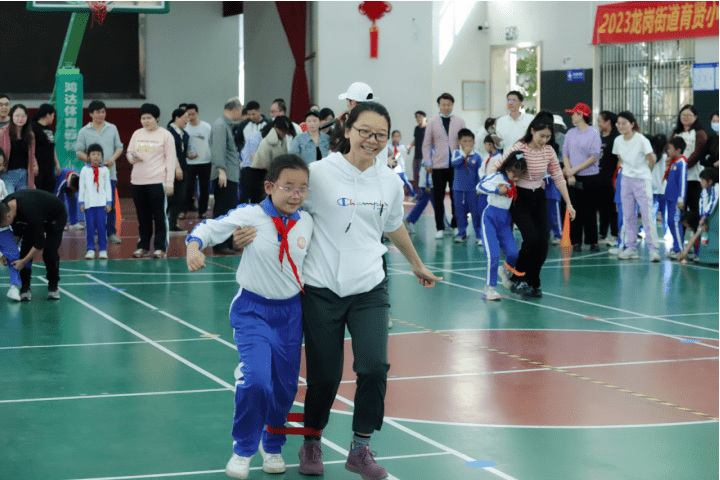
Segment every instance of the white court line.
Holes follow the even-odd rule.
[[[538,429],[607,429],[630,428],[659,427],[682,426],[689,425],[712,424],[717,424],[718,420],[713,420],[686,422],[669,423],[647,424],[613,425],[594,425],[578,426],[574,425],[564,426],[536,425],[510,425],[488,424],[479,424],[456,422],[425,420],[414,419],[410,418],[386,417],[397,421],[436,425],[461,426],[469,427],[490,428]]]
[[[652,262],[644,263],[626,263],[619,263],[597,264],[585,265],[581,264],[577,265],[567,265],[569,266],[555,265],[543,266],[543,269],[577,268],[609,267],[616,267],[637,266],[652,265]],[[471,271],[483,271],[488,269],[484,267],[474,268],[453,269],[452,271],[456,272]]]
[[[131,480],[149,478],[159,478],[177,476],[187,476],[208,474],[225,473],[225,469],[221,470],[213,470],[171,473],[129,476],[93,478],[75,479],[76,480]],[[435,452],[437,453],[417,454],[396,456],[378,457],[374,459],[380,461],[402,459],[425,457],[447,455],[450,453],[444,452]],[[347,460],[337,460],[333,461],[325,461],[322,463],[326,465],[333,464],[338,464],[345,463]],[[287,468],[292,468],[299,467],[299,464],[287,464]],[[251,467],[250,471],[262,470],[262,467]]]
[[[113,282],[113,285],[118,286],[141,285],[161,285],[184,284],[204,284],[227,283],[237,283],[235,278],[228,280],[197,281],[169,281],[161,282],[163,281],[155,282]],[[62,285],[66,287],[69,286],[98,286],[98,283],[63,283]],[[0,285],[1,286],[10,286],[9,285]],[[39,286],[44,284],[35,284]]]
[[[131,393],[119,394],[85,395],[62,397],[51,397],[24,399],[0,400],[0,404],[9,403],[20,403],[33,402],[71,400],[85,399],[108,398],[128,397],[147,396],[196,393],[216,392],[227,391],[227,388],[219,388],[217,389],[206,389],[194,390],[174,391],[152,392]]]
[[[592,320],[606,323],[631,329],[645,332],[678,340],[684,340],[684,338],[637,327],[601,319],[590,319]],[[543,308],[564,313],[582,318],[586,317],[583,314],[541,304],[531,302],[508,296],[507,299],[516,302]],[[457,284],[444,280],[441,283],[449,285],[483,294],[483,291],[478,289],[458,284]],[[710,345],[700,342],[692,344],[695,345],[701,345],[718,350],[720,350],[720,348],[713,345]],[[444,271],[451,272],[450,270],[434,269],[437,271]],[[414,276],[411,272],[402,272],[406,274]],[[475,278],[484,279],[480,277],[473,277]]]
[[[711,315],[720,316],[720,313],[716,312],[710,312],[706,313],[692,313],[676,314],[658,315],[658,317],[673,317],[694,316],[704,316]],[[621,320],[639,318],[641,317],[610,317],[606,320]]]
[[[143,341],[127,341],[125,342],[110,342],[94,343],[72,344],[35,345],[29,346],[12,346],[0,347],[0,350],[25,349],[44,348],[74,347],[98,346],[113,345],[140,344],[147,343]],[[211,340],[211,338],[193,338],[190,339],[155,340],[156,342],[161,343],[188,342],[186,341],[204,341]]]
[[[405,432],[427,443],[467,461],[475,461],[474,459],[451,448],[434,441],[395,422],[389,421],[388,423]],[[186,326],[200,332],[208,333],[166,312],[160,310],[156,307],[153,307],[154,310]],[[486,470],[506,480],[518,480],[492,467],[481,467]],[[350,406],[354,406],[354,402],[337,394],[336,399]],[[323,436],[322,442],[327,444],[337,451],[342,448],[340,447],[327,440]],[[143,304],[147,304],[140,299],[124,292],[119,292],[130,298],[135,300]],[[216,337],[215,339],[228,346],[236,350],[235,345]],[[105,285],[109,288],[113,289],[114,287],[104,282],[101,282],[91,276],[87,277]],[[305,378],[300,377],[300,381],[307,383]],[[347,455],[347,451],[342,449],[343,455]],[[291,423],[293,425],[299,426],[299,424]],[[389,475],[391,479],[396,477]]]
[[[543,290],[543,295],[554,297],[566,300],[593,306],[612,310],[634,315],[641,318],[648,318],[681,325],[713,332],[720,333],[720,330],[718,330],[668,319],[657,316],[648,315],[623,309],[606,305],[589,302],[578,299],[550,293]],[[481,280],[485,280],[485,278],[458,272],[457,273],[458,275]],[[454,272],[452,270],[440,269],[435,269],[438,271],[452,273]],[[543,305],[537,304],[537,305],[541,306]]]
[[[522,373],[546,371],[553,370],[548,368],[527,368],[501,371],[477,372],[473,372],[452,374],[445,374],[422,376],[400,377],[389,377],[387,381],[421,380],[428,379],[462,377],[473,376],[492,375]],[[554,367],[561,369],[575,369],[620,366],[683,362],[692,361],[719,360],[720,357],[698,357],[700,358],[679,359],[626,362],[566,366]],[[354,384],[357,380],[346,380],[340,382],[344,384]]]

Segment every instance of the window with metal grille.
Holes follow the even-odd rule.
[[[627,110],[634,114],[643,133],[650,135],[661,134],[669,135],[674,128],[680,108],[686,104],[691,104],[693,100],[692,79],[692,68],[694,61],[695,39],[635,43],[631,44],[612,44],[600,46],[601,70],[601,109],[617,113]]]

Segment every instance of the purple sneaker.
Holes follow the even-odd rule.
[[[322,454],[321,443],[306,444],[302,445],[298,455],[300,460],[299,471],[302,474],[314,476],[324,475],[324,466],[322,462]]]
[[[377,464],[374,459],[375,453],[369,451],[369,447],[365,446],[360,449],[358,453],[353,453],[351,444],[351,447],[345,467],[349,471],[360,474],[363,480],[378,480],[387,478],[388,476],[385,468]]]

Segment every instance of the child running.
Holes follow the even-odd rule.
[[[489,174],[489,168],[496,159],[497,156],[501,156],[503,153],[496,148],[491,135],[487,135],[484,139],[484,149],[487,155],[478,171],[478,181],[482,181],[483,178]],[[477,202],[478,216],[481,220],[485,209],[488,205],[487,200],[487,196],[478,194],[477,197]],[[477,247],[482,246],[482,235],[477,240]],[[494,119],[488,119],[493,121],[489,126],[490,127],[494,126]],[[486,125],[489,123],[486,120]]]
[[[687,190],[687,159],[683,155],[686,145],[682,137],[676,136],[669,141],[666,148],[667,152],[666,168],[662,181],[663,196],[662,201],[666,209],[662,217],[668,220],[668,224],[673,240],[673,249],[665,255],[671,259],[677,259],[683,248],[684,236],[683,226],[681,224],[681,215],[685,207]]]
[[[398,130],[392,131],[392,145],[388,145],[388,166],[392,168],[399,176],[408,192],[411,197],[415,197],[416,193],[409,181],[407,177],[405,168],[406,164],[405,158],[409,153],[409,149],[404,145],[400,143],[401,139],[401,134]]]
[[[428,202],[432,204],[434,209],[432,175],[423,169],[418,174],[419,178],[418,183],[417,202],[404,221],[405,226],[408,233],[415,233],[415,224],[427,206]]]
[[[518,249],[515,243],[509,209],[514,202],[517,194],[515,184],[527,170],[527,164],[522,151],[513,151],[505,160],[496,173],[485,177],[477,186],[478,193],[486,194],[488,198],[488,205],[482,217],[482,227],[484,246],[488,260],[487,279],[483,298],[490,300],[500,300],[500,295],[495,289],[497,282],[497,275],[501,276],[504,287],[509,290],[512,285],[510,278],[511,272],[518,276],[524,275],[514,270],[518,255]],[[501,248],[505,252],[506,260],[505,265],[499,268],[500,252]]]
[[[479,180],[478,171],[482,163],[480,155],[474,151],[475,141],[474,134],[468,129],[461,129],[458,133],[458,140],[459,148],[453,152],[451,164],[454,170],[454,179],[452,191],[456,213],[458,232],[455,238],[455,243],[463,243],[467,241],[467,229],[468,225],[467,214],[471,214],[475,236],[478,241],[481,236],[481,218],[478,211],[478,203],[475,188]]]
[[[296,155],[286,154],[278,156],[270,163],[264,186],[267,197],[259,204],[244,204],[215,220],[208,219],[197,225],[187,238],[187,262],[190,272],[205,268],[203,248],[221,243],[231,237],[237,227],[253,227],[257,229],[256,240],[244,249],[236,278],[241,287],[231,303],[230,318],[235,340],[242,363],[235,393],[235,412],[232,433],[234,440],[232,456],[226,467],[226,475],[242,480],[248,476],[251,458],[259,448],[263,459],[263,470],[267,473],[285,473],[286,467],[280,449],[285,443],[285,436],[273,434],[263,430],[266,425],[280,427],[284,425],[297,392],[302,340],[302,317],[300,292],[304,290],[303,263],[313,231],[313,219],[308,213],[299,209],[309,191],[309,169],[304,160]]]
[[[96,231],[98,239],[99,259],[108,259],[107,248],[106,219],[107,215],[112,209],[112,191],[110,176],[110,170],[102,164],[103,160],[103,147],[99,144],[93,144],[88,147],[87,152],[89,164],[83,167],[80,173],[79,186],[79,199],[80,211],[85,213],[86,223],[87,252],[85,258],[87,260],[95,260],[95,237]]]

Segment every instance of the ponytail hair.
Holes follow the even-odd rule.
[[[514,170],[516,169],[523,173],[527,171],[528,167],[524,156],[524,152],[517,150],[512,152],[511,152],[498,169],[498,172],[503,174],[507,176],[507,172],[510,170]]]

